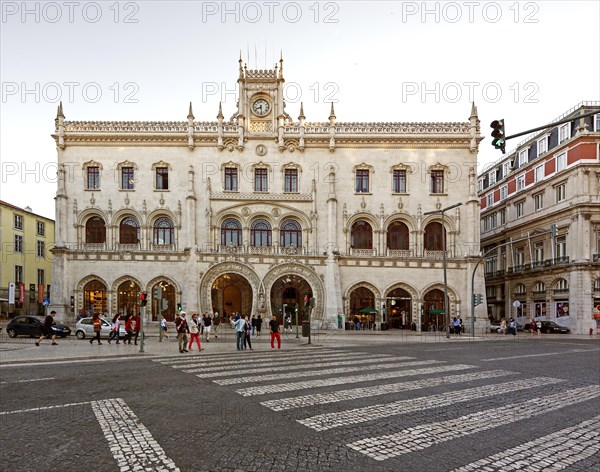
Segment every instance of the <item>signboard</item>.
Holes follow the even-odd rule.
[[[8,303],[10,304],[14,304],[15,302],[15,284],[16,283],[12,282],[10,283],[9,284],[9,290]]]
[[[50,300],[48,298],[44,298],[42,301],[42,305],[45,306],[49,306],[50,304]]]
[[[22,282],[20,282],[18,286],[19,294],[19,303],[24,303],[25,297],[25,284]]]
[[[519,300],[515,300],[513,303],[513,307],[517,309],[521,306],[521,302]]]

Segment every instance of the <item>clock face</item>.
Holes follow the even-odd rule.
[[[256,115],[260,116],[264,116],[268,114],[270,110],[270,105],[268,101],[262,98],[260,98],[253,102],[252,106],[252,110]]]

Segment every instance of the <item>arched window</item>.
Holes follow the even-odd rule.
[[[302,229],[299,223],[293,220],[288,220],[283,222],[280,228],[280,247],[302,247]]]
[[[119,229],[119,240],[120,244],[138,244],[140,239],[140,229],[138,221],[135,217],[130,216],[123,219],[120,224]]]
[[[104,243],[106,240],[106,232],[105,223],[103,219],[99,216],[95,216],[87,220],[86,225],[86,243]]]
[[[525,285],[521,284],[518,284],[516,287],[515,293],[518,294],[526,294],[526,290]]]
[[[441,223],[436,222],[432,222],[427,225],[425,229],[424,245],[424,249],[434,251],[440,251],[444,250],[444,235],[443,231],[446,232],[442,227]]]
[[[242,227],[238,220],[232,218],[228,218],[222,223],[221,230],[221,245],[230,246],[228,245],[237,246],[242,246]]]
[[[372,230],[370,224],[363,220],[359,220],[352,225],[351,230],[351,247],[357,249],[373,249]]]
[[[153,227],[153,243],[159,245],[169,245],[174,244],[174,226],[170,218],[166,217],[161,217],[156,220]]]
[[[394,222],[389,225],[387,233],[387,241],[388,249],[397,250],[409,250],[409,233],[407,225],[401,222]]]
[[[557,280],[554,287],[555,290],[563,291],[567,291],[569,290],[569,286],[567,281],[568,280],[560,278],[562,279]]]
[[[250,236],[251,238],[251,246],[272,246],[272,232],[270,224],[265,220],[259,219],[261,220],[256,220],[252,223]]]
[[[544,282],[539,281],[535,284],[534,288],[534,292],[545,292],[545,286]]]

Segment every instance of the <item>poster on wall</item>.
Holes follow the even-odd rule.
[[[546,302],[535,302],[534,305],[534,310],[535,316],[536,318],[541,317],[545,317],[547,313],[546,312]]]
[[[557,318],[562,317],[569,316],[569,303],[567,302],[556,302],[556,310],[555,310]]]

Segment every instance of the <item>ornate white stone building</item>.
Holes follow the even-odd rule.
[[[283,59],[271,70],[248,70],[239,59],[239,98],[235,114],[226,122],[220,106],[216,122],[196,122],[190,103],[187,122],[110,122],[66,121],[60,105],[55,124],[59,169],[57,193],[52,308],[67,313],[134,311],[139,307],[140,292],[147,292],[150,300],[146,312],[147,319],[172,318],[179,304],[189,312],[250,313],[269,317],[286,313],[306,315],[305,298],[314,299],[311,322],[320,327],[337,327],[338,314],[343,313],[348,321],[356,316],[368,327],[382,320],[395,327],[439,329],[443,326],[443,248],[445,231],[448,288],[451,316],[469,317],[471,273],[479,255],[479,202],[476,190],[476,161],[480,135],[479,122],[474,105],[468,121],[451,123],[338,123],[332,106],[328,122],[307,123],[301,105],[296,123],[286,114],[283,98]],[[443,231],[441,213],[424,215],[457,203],[463,205],[445,213]],[[476,292],[484,293],[483,273],[476,276]],[[477,308],[478,323],[486,321],[484,307]]]

